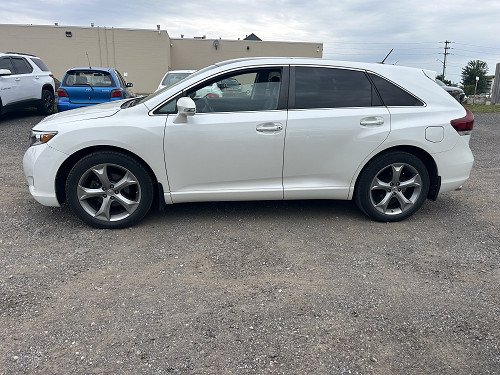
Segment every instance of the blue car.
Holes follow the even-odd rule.
[[[66,72],[57,93],[58,98],[57,103],[58,111],[63,111],[128,98],[136,96],[127,89],[133,86],[132,83],[126,83],[121,74],[115,68],[95,67],[85,67],[81,68],[72,68]]]

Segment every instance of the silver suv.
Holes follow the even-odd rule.
[[[0,115],[11,109],[24,108],[36,106],[41,114],[46,115],[53,113],[54,109],[55,86],[53,76],[41,59],[33,55],[9,52],[5,53],[0,53]]]

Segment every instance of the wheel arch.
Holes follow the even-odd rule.
[[[44,90],[48,90],[51,91],[52,94],[55,95],[55,91],[54,87],[50,84],[47,83],[42,86],[42,93]]]
[[[153,191],[154,191],[153,204],[157,203],[162,208],[164,204],[164,200],[162,195],[163,189],[151,167],[140,157],[134,153],[122,148],[114,146],[106,146],[101,145],[97,146],[92,146],[79,150],[68,157],[61,165],[56,175],[55,186],[56,196],[60,204],[64,203],[66,199],[65,187],[68,176],[71,170],[80,159],[92,153],[106,151],[113,151],[125,154],[137,160],[146,170],[150,176],[154,184]]]
[[[352,189],[352,195],[353,197],[358,186],[360,177],[362,173],[372,160],[382,155],[397,151],[405,152],[413,155],[419,158],[425,165],[429,174],[430,184],[429,191],[427,197],[428,199],[435,200],[439,192],[441,182],[436,163],[431,155],[423,149],[415,146],[405,145],[400,145],[385,149],[374,155],[369,159],[359,171],[357,175],[355,176],[356,180],[354,185],[354,189]]]

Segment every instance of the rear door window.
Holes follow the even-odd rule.
[[[295,67],[295,92],[293,108],[298,109],[327,108],[354,107],[365,107],[378,106],[382,105],[378,96],[365,72],[361,71],[333,68],[312,67]]]
[[[24,58],[13,57],[11,58],[16,74],[28,74],[32,72],[33,68],[26,62]]]

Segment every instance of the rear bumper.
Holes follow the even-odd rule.
[[[100,104],[107,103],[115,101],[123,100],[123,98],[113,98],[109,100],[100,102],[80,103],[73,103],[67,100],[67,98],[59,98],[57,102],[58,111],[60,112],[68,110],[80,108],[85,107],[92,106]]]
[[[474,158],[468,144],[469,136],[463,136],[457,143],[454,148],[446,152],[438,153],[432,155],[437,165],[438,170],[438,174],[441,178],[441,186],[438,193],[442,193],[455,190],[461,187],[469,177],[474,162]]]
[[[57,106],[59,112],[74,109],[100,104],[101,103],[87,103],[89,104],[81,103],[77,103],[79,104],[69,102],[69,101],[64,102],[58,101]]]

